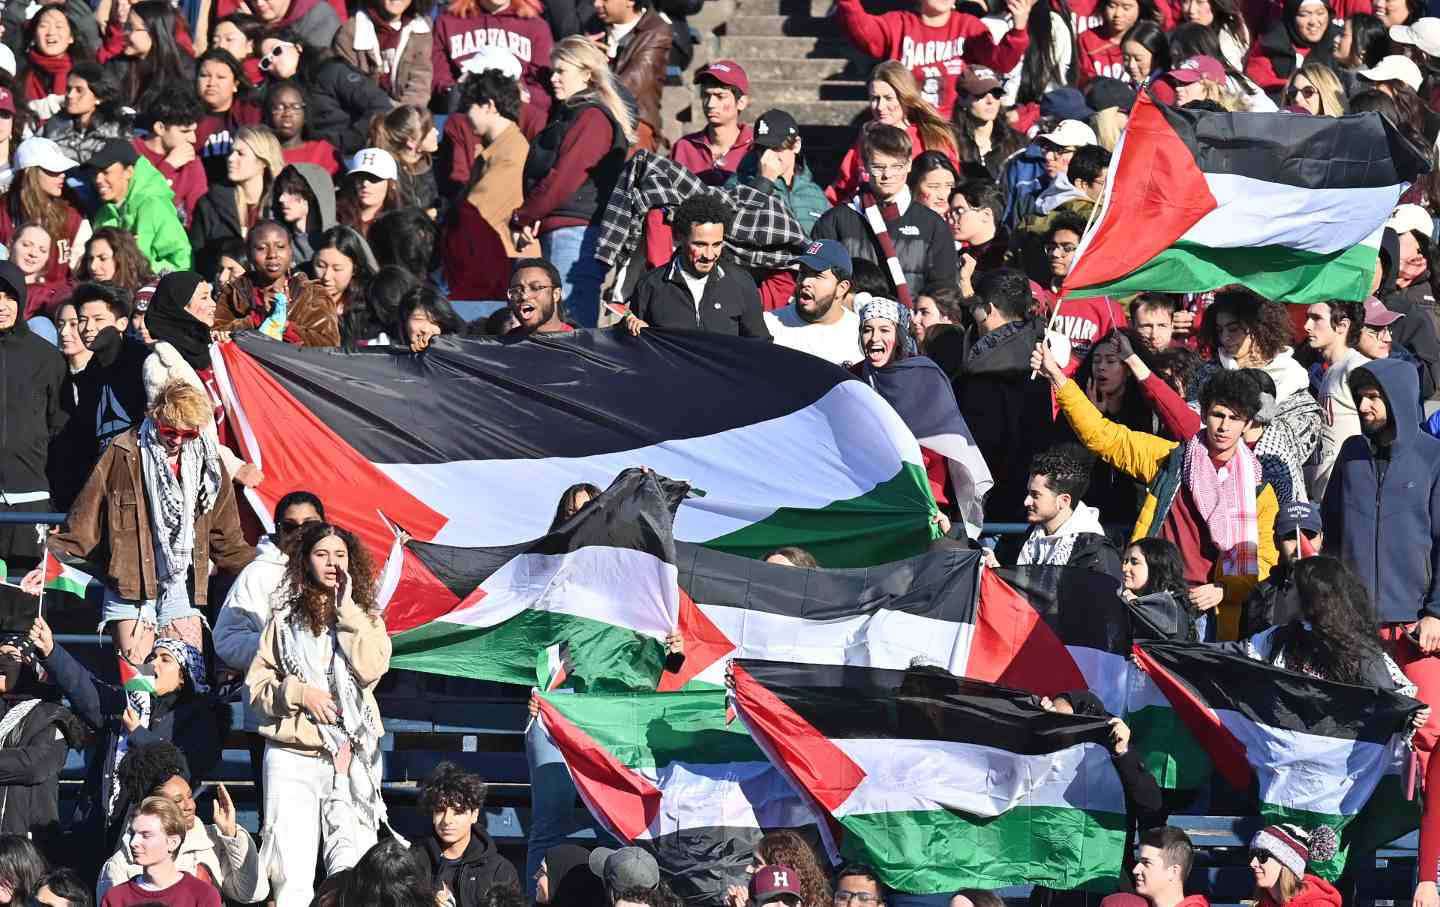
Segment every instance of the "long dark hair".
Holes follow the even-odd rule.
[[[133,103],[146,91],[154,86],[190,84],[195,77],[195,65],[190,55],[181,49],[176,39],[179,28],[175,10],[167,0],[146,0],[131,6],[131,12],[140,18],[147,30],[153,46],[144,58],[133,61],[127,70],[124,83],[124,96]]]
[[[419,281],[406,269],[396,266],[383,266],[376,273],[366,290],[364,312],[364,324],[357,320],[353,328],[352,340],[371,340],[377,338],[380,334],[393,331],[397,322],[401,301],[409,291],[420,285]],[[392,343],[398,342],[399,338],[398,333],[390,339]]]
[[[581,482],[571,485],[562,494],[557,504],[556,511],[549,530],[554,531],[562,524],[586,505],[577,506],[576,500],[581,493],[587,494],[591,502],[602,493],[600,488],[594,484]]]
[[[1038,103],[1047,92],[1057,87],[1074,84],[1076,54],[1071,53],[1069,65],[1063,69],[1056,64],[1054,49],[1057,40],[1065,40],[1072,47],[1077,44],[1068,3],[1063,0],[1058,0],[1038,10],[1026,27],[1030,42],[1022,61],[1021,76],[1016,99],[1017,104]],[[1051,7],[1057,11],[1063,24],[1063,35],[1055,35],[1055,20],[1048,14]],[[1003,14],[1005,10],[1004,3],[996,1],[992,11]]]
[[[1200,26],[1212,30],[1218,39],[1220,33],[1227,32],[1243,47],[1248,47],[1252,42],[1252,37],[1237,3],[1233,0],[1209,0],[1213,21],[1209,26]],[[1224,55],[1216,55],[1215,59],[1225,62]],[[1176,60],[1183,59],[1175,56]]]
[[[1145,559],[1148,571],[1147,582],[1137,595],[1143,596],[1161,592],[1167,592],[1185,601],[1189,591],[1189,585],[1185,578],[1183,557],[1177,546],[1171,541],[1157,537],[1144,537],[1131,542],[1125,549],[1136,548]]]
[[[1135,430],[1152,432],[1154,412],[1133,374],[1126,368],[1125,374],[1123,402],[1119,413],[1110,418]],[[1095,360],[1103,348],[1112,345],[1117,334],[1123,334],[1128,338],[1135,353],[1153,372],[1155,364],[1147,346],[1132,328],[1116,327],[1095,340],[1075,374],[1074,379],[1081,388],[1087,387],[1093,373]]]
[[[980,164],[997,176],[1004,162],[1028,144],[1028,139],[1007,122],[1003,105],[993,123],[990,136],[991,150],[986,156],[981,154],[975,136],[976,130],[984,124],[971,113],[968,102],[962,98],[956,104],[952,117],[954,131],[957,137],[959,158],[962,162],[972,162]],[[995,167],[991,167],[990,161],[995,161]]]
[[[1370,13],[1352,13],[1346,19],[1345,26],[1351,29],[1351,54],[1347,60],[1336,60],[1337,64],[1353,68],[1368,68],[1374,66],[1391,51],[1391,40],[1389,36],[1389,27],[1378,17]],[[1427,63],[1417,60],[1423,72],[1427,70]],[[1423,58],[1429,59],[1427,55],[1419,54]]]
[[[372,266],[372,256],[368,253],[365,241],[356,230],[346,225],[338,225],[325,231],[315,245],[314,255],[326,249],[334,249],[351,261],[354,269],[354,275],[345,295],[345,311],[341,321],[342,334],[351,337],[356,337],[369,330],[371,317],[365,302],[369,285],[376,275],[376,271]]]
[[[1235,69],[1227,59],[1220,46],[1217,32],[1214,27],[1186,21],[1176,26],[1169,34],[1169,52],[1171,61],[1181,61],[1196,56],[1210,56],[1219,62],[1238,91],[1247,94],[1255,92],[1256,86],[1240,71]]]
[[[7,834],[0,836],[0,881],[10,883],[12,888],[12,905],[24,905],[37,892],[41,880],[48,870],[45,858],[32,841],[19,835]]]
[[[1296,670],[1307,670],[1327,679],[1340,682],[1359,683],[1365,675],[1361,665],[1383,653],[1376,639],[1368,595],[1362,582],[1337,559],[1327,556],[1314,556],[1297,561],[1292,572],[1303,615],[1311,628],[1295,633],[1289,640],[1286,651],[1287,666]]]
[[[341,902],[350,907],[433,907],[435,899],[430,866],[423,849],[418,846],[412,847],[395,838],[387,838],[371,847],[348,874]]]
[[[1140,19],[1122,37],[1121,44],[1122,50],[1126,43],[1132,42],[1142,45],[1151,55],[1150,74],[1168,72],[1172,67],[1168,38],[1162,28],[1152,20]]]
[[[431,285],[421,285],[412,289],[401,298],[396,316],[396,335],[402,345],[408,345],[410,341],[407,324],[411,315],[417,311],[423,311],[440,327],[442,335],[460,334],[464,332],[465,324],[442,293]]]
[[[310,569],[308,557],[317,544],[325,538],[338,537],[346,545],[353,601],[364,610],[373,611],[375,607],[376,575],[374,564],[363,544],[354,534],[329,522],[308,523],[291,542],[286,553],[288,557],[282,594],[285,607],[290,610],[290,620],[297,625],[306,627],[318,635],[334,623],[337,615],[335,592],[322,584]]]
[[[129,231],[107,226],[95,229],[87,241],[86,248],[76,273],[77,280],[84,282],[96,282],[91,268],[90,245],[96,241],[103,241],[110,247],[115,260],[115,277],[109,284],[120,288],[133,295],[141,286],[155,279],[148,260],[138,247],[134,234]]]

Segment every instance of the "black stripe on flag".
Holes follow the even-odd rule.
[[[1021,593],[1066,646],[1084,647],[1120,655],[1129,655],[1132,643],[1129,606],[1119,597],[1120,581],[1114,577],[1092,570],[1059,566],[1020,566],[997,569],[996,574]]]
[[[696,603],[709,606],[725,606],[805,620],[820,621],[854,617],[883,610],[903,612],[942,621],[973,623],[977,598],[980,557],[977,552],[961,550],[936,551],[889,564],[868,568],[804,570],[725,553],[689,543],[676,543],[680,585]]]
[[[557,555],[593,546],[645,551],[672,564],[675,558],[673,520],[676,509],[689,491],[689,485],[639,468],[627,468],[594,500],[547,535],[533,541],[498,547],[459,547],[412,541],[407,546],[438,580],[458,597],[464,598],[503,565],[521,554]]]
[[[1235,712],[1252,722],[1279,729],[1334,738],[1384,744],[1404,724],[1405,716],[1421,708],[1419,701],[1377,688],[1321,680],[1255,660],[1223,648],[1171,642],[1141,642],[1137,645],[1201,703],[1214,710]]]
[[[848,666],[808,665],[742,659],[737,661],[753,678],[827,739],[901,739],[955,742],[998,748],[1026,756],[1050,753],[1084,742],[1107,744],[1110,734],[1108,719],[1075,716],[1041,710],[1036,696],[979,681],[957,677],[935,667],[896,670]]]
[[[1232,174],[1296,188],[1378,188],[1412,181],[1430,169],[1426,155],[1406,139],[1390,122],[1374,111],[1340,117],[1316,117],[1271,113],[1235,113],[1180,109],[1158,105],[1173,129],[1191,150],[1201,171],[1213,174]]]
[[[709,333],[647,330],[637,338],[618,328],[608,331],[583,331],[518,340],[440,337],[422,355],[395,348],[368,348],[355,352],[301,348],[244,332],[234,340],[303,405],[372,463],[434,464],[458,461],[581,457],[632,450],[665,442],[710,435],[789,415],[810,405],[853,375],[821,359],[772,344]]]

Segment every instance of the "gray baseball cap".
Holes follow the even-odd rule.
[[[642,848],[632,846],[618,849],[599,847],[591,851],[589,858],[589,865],[592,872],[603,880],[606,887],[612,892],[632,888],[654,889],[659,883],[660,877],[658,865],[654,857]]]

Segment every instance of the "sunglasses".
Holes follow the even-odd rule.
[[[1249,852],[1250,859],[1263,863],[1275,859],[1270,851],[1264,849],[1252,848]]]
[[[1004,96],[1004,90],[1001,88],[994,89],[971,96],[974,101],[988,96],[997,100],[1002,100]]]
[[[288,534],[298,531],[310,522],[319,522],[317,521],[301,521],[286,519],[279,522],[279,527],[281,531]]]
[[[1318,89],[1313,86],[1306,86],[1294,87],[1287,93],[1286,97],[1287,103],[1291,103],[1295,101],[1297,96],[1303,98],[1308,101],[1313,100],[1318,93]]]
[[[285,53],[286,49],[295,46],[288,42],[279,42],[270,52],[262,57],[259,62],[260,69],[267,72],[274,66],[276,61]]]
[[[199,429],[187,428],[178,428],[166,425],[161,425],[157,427],[157,431],[160,436],[168,440],[177,440],[183,442],[193,440],[199,437],[200,433]]]

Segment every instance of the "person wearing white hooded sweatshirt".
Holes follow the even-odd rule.
[[[1089,569],[1121,578],[1120,553],[1105,535],[1098,509],[1084,504],[1080,499],[1088,485],[1094,457],[1077,444],[1065,444],[1041,452],[1032,458],[1024,508],[1029,523],[1034,527],[1024,541],[1017,559],[1017,566],[1033,565],[1066,566]]]
[[[286,543],[307,524],[325,520],[324,505],[317,496],[307,491],[294,491],[281,498],[275,509],[275,533],[260,540],[255,559],[242,570],[231,587],[213,626],[212,635],[216,653],[228,667],[242,676],[246,673],[258,650],[261,635],[272,614],[275,594],[283,584],[288,558],[284,551]],[[261,719],[246,697],[244,728],[251,736],[252,770],[258,789],[261,783],[260,761],[263,755],[264,741],[258,734]]]

